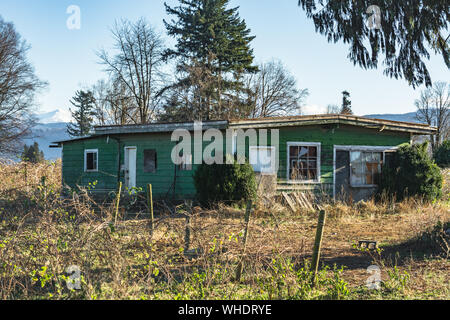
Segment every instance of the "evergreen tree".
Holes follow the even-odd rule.
[[[87,91],[79,90],[70,102],[75,107],[75,111],[70,110],[74,123],[69,123],[67,127],[67,132],[73,137],[79,137],[87,135],[90,131],[92,126],[93,118],[95,115],[95,100],[93,95],[91,91]]]
[[[164,21],[168,34],[178,39],[175,49],[167,50],[165,55],[166,59],[177,59],[177,68],[180,76],[175,86],[189,87],[192,91],[191,100],[195,101],[195,105],[200,105],[203,109],[200,121],[235,116],[235,110],[228,110],[230,105],[236,105],[236,98],[243,89],[242,75],[249,72],[257,72],[257,67],[252,65],[254,57],[253,52],[249,45],[254,38],[247,27],[245,21],[238,16],[238,7],[228,9],[229,0],[180,0],[180,6],[172,8],[165,4],[167,14],[174,16],[176,20]]]
[[[365,69],[375,69],[380,65],[384,67],[384,74],[392,78],[403,78],[415,88],[423,84],[431,87],[432,81],[426,63],[430,58],[432,52],[442,57],[447,67],[450,67],[450,45],[448,31],[450,8],[448,0],[404,0],[398,1],[382,0],[299,0],[298,5],[306,12],[306,16],[313,21],[316,31],[326,37],[328,41],[336,43],[341,41],[349,47],[348,59],[355,64]]]
[[[350,94],[348,91],[344,91],[342,92],[343,96],[343,99],[341,111],[340,113],[346,115],[353,115],[353,113],[351,107]]]
[[[34,142],[34,144],[29,146],[25,145],[24,146],[24,150],[20,158],[24,161],[34,163],[39,163],[44,161],[45,159],[44,154],[39,148],[38,142]]]

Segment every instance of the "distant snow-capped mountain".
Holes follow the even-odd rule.
[[[38,121],[37,125],[33,128],[30,136],[23,140],[24,144],[30,145],[36,142],[39,144],[39,148],[44,152],[45,159],[50,160],[55,160],[61,157],[61,149],[57,148],[51,148],[49,147],[53,142],[63,140],[69,139],[70,137],[67,132],[67,125],[70,121],[70,112],[65,110],[58,109],[45,113],[35,114]]]
[[[65,123],[70,122],[71,118],[71,114],[70,111],[66,110],[57,109],[52,111],[44,113],[37,114],[38,122],[43,124],[52,123]]]

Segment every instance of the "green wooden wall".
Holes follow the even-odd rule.
[[[95,191],[100,192],[108,192],[116,189],[119,180],[124,181],[123,172],[119,172],[119,155],[120,157],[120,164],[124,165],[124,148],[133,146],[137,147],[137,187],[145,188],[148,183],[152,184],[155,197],[172,196],[175,171],[171,158],[171,152],[176,143],[170,141],[171,134],[137,134],[117,136],[108,138],[101,137],[78,141],[66,142],[63,146],[63,182],[71,187],[85,186],[97,180]],[[321,184],[307,185],[306,188],[325,188],[330,190],[333,182],[333,145],[395,146],[411,141],[409,133],[382,131],[351,126],[321,126],[287,127],[279,129],[279,152],[280,159],[278,177],[280,184],[286,183],[287,161],[287,142],[321,142]],[[177,198],[189,198],[195,196],[195,189],[192,176],[197,166],[193,165],[193,171],[177,171],[175,193]],[[98,149],[98,172],[84,172],[84,153],[85,149]],[[144,173],[143,153],[145,149],[155,149],[157,153],[157,168],[156,173]],[[249,142],[246,138],[246,156],[248,156]],[[209,144],[209,142],[203,142],[203,147]],[[269,145],[271,145],[269,129]]]

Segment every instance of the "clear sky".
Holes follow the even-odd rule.
[[[305,113],[314,113],[322,111],[329,104],[341,104],[343,89],[350,92],[354,112],[359,115],[379,113],[403,113],[415,111],[414,102],[423,87],[415,90],[402,79],[396,80],[385,77],[381,69],[368,71],[353,65],[347,58],[348,48],[342,44],[327,43],[326,38],[315,32],[313,22],[307,19],[303,11],[297,5],[297,0],[232,0],[232,6],[240,6],[240,16],[244,19],[256,38],[252,43],[257,62],[269,61],[273,58],[280,59],[296,77],[300,88],[308,88],[310,95],[306,102]],[[78,89],[94,83],[105,76],[95,54],[96,50],[110,48],[112,44],[110,28],[116,19],[126,18],[134,21],[143,16],[161,32],[166,32],[162,20],[167,18],[164,7],[164,1],[147,0],[0,0],[0,14],[4,20],[13,22],[17,30],[31,46],[29,57],[35,68],[38,76],[49,83],[48,89],[39,95],[39,112],[45,112],[60,109],[68,109],[70,99]],[[449,81],[449,71],[441,57],[432,56],[428,64],[433,81]],[[66,11],[70,5],[78,5],[81,10],[81,28],[77,30],[68,30],[66,22],[70,15]],[[176,5],[178,0],[166,0],[169,5]],[[168,46],[174,44],[174,39],[167,39]]]

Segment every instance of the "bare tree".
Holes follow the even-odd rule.
[[[34,98],[36,91],[44,87],[46,84],[38,79],[34,73],[34,69],[27,59],[27,52],[30,48],[27,44],[16,31],[13,24],[5,21],[0,16],[0,154],[10,154],[19,151],[21,140],[29,133],[31,128],[34,124],[34,119],[32,115],[32,108],[34,104]]]
[[[115,43],[115,55],[108,54],[105,50],[101,50],[98,54],[101,63],[106,66],[106,70],[113,79],[120,81],[128,92],[125,96],[132,96],[134,111],[130,116],[130,120],[136,123],[144,124],[150,122],[155,119],[161,100],[162,89],[164,86],[164,74],[162,71],[163,62],[162,55],[165,48],[162,38],[145,19],[141,18],[137,22],[133,23],[127,20],[122,20],[116,23],[112,29],[112,33]],[[131,112],[131,106],[126,110]]]
[[[280,61],[273,61],[261,64],[259,67],[260,72],[254,75],[250,74],[247,79],[247,86],[249,90],[250,101],[252,102],[253,108],[251,116],[255,118],[300,114],[302,105],[305,99],[308,95],[308,89],[299,89],[295,78]]]
[[[118,79],[114,79],[104,80],[102,79],[92,86],[91,90],[93,93],[95,101],[94,103],[95,107],[95,121],[97,125],[122,125],[134,123],[133,119],[136,109],[134,106],[134,100],[124,83]]]
[[[340,114],[341,110],[341,107],[335,104],[331,104],[327,105],[326,115],[327,114]]]
[[[435,82],[432,87],[428,88],[421,92],[420,98],[415,101],[415,103],[417,110],[416,118],[420,121],[437,128],[437,134],[430,136],[430,140],[432,149],[434,151],[440,146],[443,141],[449,139],[450,135],[450,85],[445,82]]]

